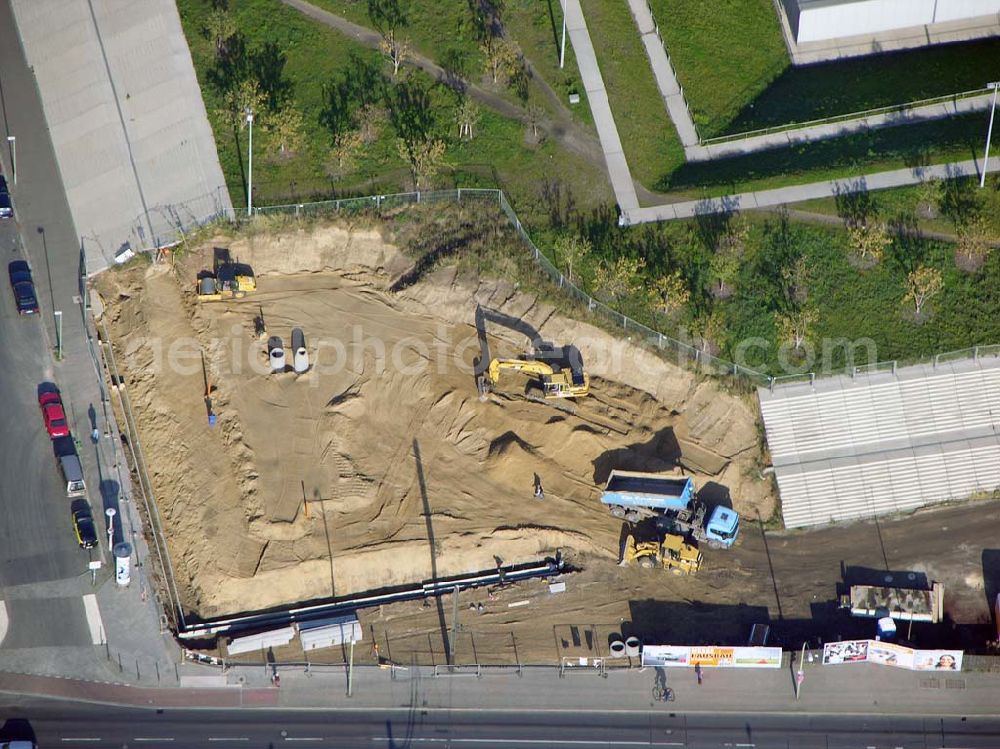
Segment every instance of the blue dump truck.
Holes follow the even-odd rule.
[[[634,523],[647,518],[654,518],[663,532],[689,536],[714,548],[728,548],[735,542],[739,531],[739,515],[729,507],[717,506],[709,515],[707,506],[696,498],[693,480],[688,477],[617,470],[612,470],[600,500],[608,506],[613,516]]]

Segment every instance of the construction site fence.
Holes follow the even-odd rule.
[[[479,201],[498,205],[521,238],[539,268],[565,293],[587,307],[589,312],[602,318],[619,328],[634,340],[638,339],[661,352],[669,352],[681,363],[688,363],[709,374],[734,377],[754,385],[770,386],[773,380],[769,375],[715,356],[702,349],[683,342],[651,328],[603,303],[570,281],[536,245],[502,191],[498,189],[461,188],[452,190],[422,191],[341,199],[328,201],[260,207],[253,210],[254,216],[282,215],[307,216],[346,211],[374,210],[379,212],[393,208],[421,203]]]

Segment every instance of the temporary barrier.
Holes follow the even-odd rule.
[[[730,668],[781,668],[782,650],[778,647],[748,647],[647,645],[642,648],[642,666],[647,667],[692,667],[696,666]]]
[[[822,661],[824,665],[836,665],[846,663],[868,662],[920,671],[961,671],[964,653],[959,650],[920,650],[910,648],[893,643],[875,640],[854,640],[829,643],[825,643]]]

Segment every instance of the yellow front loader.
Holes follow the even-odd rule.
[[[697,547],[685,541],[683,536],[669,534],[664,537],[662,542],[652,541],[637,542],[632,534],[627,537],[621,565],[626,566],[633,564],[646,568],[660,568],[668,570],[675,574],[693,574],[700,569],[703,556]]]

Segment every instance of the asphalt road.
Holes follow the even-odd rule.
[[[661,712],[490,711],[356,710],[321,711],[128,709],[77,703],[33,702],[7,709],[8,722],[0,732],[1,739],[30,729],[40,747],[83,745],[90,747],[172,746],[177,747],[258,747],[297,746],[345,749],[397,749],[403,747],[476,747],[487,749],[578,747],[690,747],[694,749],[752,748],[757,749],[911,749],[935,747],[995,747],[1000,745],[1000,719],[910,718],[798,715],[780,716],[688,714]]]
[[[92,645],[80,592],[81,581],[90,584],[87,566],[93,552],[78,549],[70,522],[70,504],[36,403],[37,385],[44,381],[60,381],[59,365],[53,363],[55,305],[64,309],[64,333],[73,329],[73,308],[65,305],[66,287],[76,283],[78,262],[67,266],[67,252],[72,255],[75,241],[46,255],[47,243],[76,235],[67,209],[60,213],[61,182],[31,73],[25,65],[9,5],[0,2],[0,141],[3,165],[14,199],[16,219],[0,222],[0,249],[4,257],[0,296],[0,343],[6,359],[0,370],[0,400],[3,404],[4,428],[0,433],[0,593],[9,622],[3,648]],[[33,318],[18,317],[6,277],[6,263],[15,258],[27,258],[33,270],[41,314]],[[86,404],[75,403],[65,388],[63,394],[78,434],[86,422]],[[18,183],[14,186],[11,159],[16,150]],[[6,136],[15,135],[16,145],[11,149]]]

